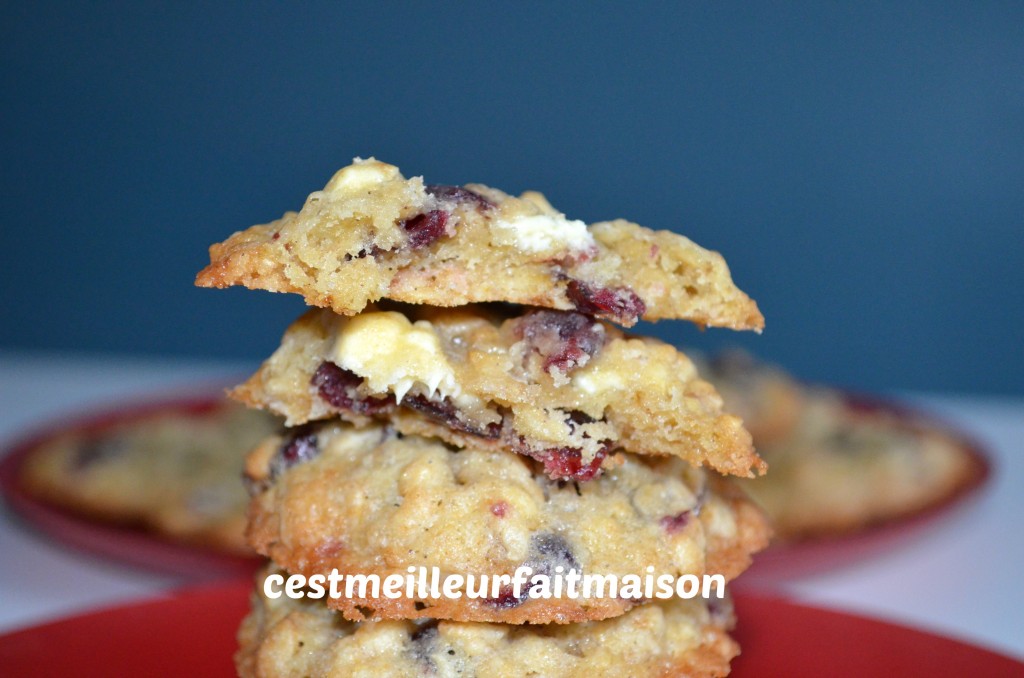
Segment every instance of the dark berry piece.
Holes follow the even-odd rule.
[[[503,586],[499,592],[498,597],[486,599],[489,604],[498,609],[510,609],[518,606],[524,602],[528,597],[529,591],[532,586],[528,583],[522,587],[518,599],[514,594],[514,589],[511,585]]]
[[[320,453],[316,433],[310,425],[304,425],[291,430],[291,434],[283,443],[270,462],[270,480],[277,478],[291,467],[312,460]]]
[[[659,521],[661,526],[669,534],[675,534],[683,530],[689,523],[691,515],[691,511],[684,511],[678,514],[664,517]]]
[[[411,649],[415,659],[426,666],[428,674],[434,674],[436,669],[432,656],[436,652],[439,637],[438,624],[437,620],[429,620],[416,628],[411,635]]]
[[[483,208],[488,209],[495,207],[494,203],[483,196],[467,188],[459,186],[431,184],[425,186],[426,192],[431,195],[440,199],[453,201],[457,203],[462,203],[471,202]]]
[[[609,288],[593,286],[578,280],[573,279],[568,282],[566,290],[567,297],[575,306],[578,311],[591,315],[603,316],[624,324],[633,324],[646,313],[646,305],[635,292],[626,287]]]
[[[429,641],[437,636],[437,626],[438,622],[435,620],[431,620],[417,628],[412,634],[411,638],[413,642]]]
[[[579,410],[571,410],[566,418],[566,422],[569,426],[571,431],[575,431],[576,426],[597,421],[595,418]]]
[[[561,535],[553,533],[542,533],[534,535],[531,539],[530,556],[526,564],[532,568],[534,572],[552,576],[556,574],[556,568],[560,565],[563,569],[561,574],[565,575],[571,570],[582,571],[569,543]]]
[[[553,480],[564,480],[585,481],[593,479],[600,473],[603,461],[607,454],[607,449],[600,449],[589,463],[583,465],[581,449],[564,447],[562,448],[554,448],[537,452],[528,451],[527,454],[542,463],[546,474]]]
[[[319,366],[311,379],[311,384],[316,387],[321,398],[336,409],[349,411],[370,416],[380,413],[394,404],[390,396],[382,398],[366,397],[361,396],[358,391],[359,386],[363,383],[363,379],[354,373],[344,369],[332,362],[324,362]]]
[[[452,429],[489,439],[495,439],[500,436],[501,427],[500,423],[492,423],[484,427],[477,426],[458,417],[458,410],[447,397],[439,401],[430,399],[422,395],[409,395],[402,401],[402,405],[419,412],[432,419],[442,422]]]
[[[531,539],[530,554],[524,565],[532,569],[526,584],[521,589],[519,598],[514,595],[514,588],[510,585],[503,587],[496,598],[491,598],[486,601],[496,609],[509,609],[519,606],[528,599],[532,585],[530,581],[533,575],[542,574],[550,577],[560,574],[565,577],[570,570],[582,571],[570,545],[563,536],[553,533],[535,534]],[[556,570],[557,566],[563,567],[561,573]]]
[[[676,533],[684,529],[688,524],[691,518],[699,516],[703,506],[707,501],[709,494],[709,490],[707,485],[702,485],[697,493],[696,500],[693,508],[675,515],[663,517],[660,521],[661,526],[670,534]]]
[[[527,341],[533,350],[544,359],[543,368],[546,372],[552,367],[564,373],[582,365],[602,347],[606,339],[604,328],[601,324],[580,313],[545,310],[539,310],[528,313],[519,320],[516,329],[517,335]]]
[[[429,245],[444,235],[449,216],[448,212],[441,210],[434,210],[415,216],[403,222],[401,227],[407,232],[409,246],[415,249]]]

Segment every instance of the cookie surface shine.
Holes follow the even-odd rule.
[[[500,676],[544,676],[548,678],[583,678],[631,676],[688,676],[692,678],[727,675],[730,661],[740,650],[727,633],[734,621],[728,599],[709,604],[699,597],[691,600],[675,599],[638,606],[621,616],[608,620],[570,625],[512,625],[423,620],[350,623],[317,600],[264,597],[260,580],[251,602],[252,608],[239,630],[235,662],[240,676],[247,678],[354,676],[359,677],[396,676],[461,676],[465,678]]]
[[[550,477],[585,481],[597,474],[608,454],[619,449],[643,455],[670,455],[729,474],[750,476],[765,469],[738,417],[725,413],[716,390],[698,376],[692,362],[672,346],[651,338],[630,338],[614,327],[573,312],[476,306],[445,310],[395,304],[348,318],[323,310],[310,311],[290,327],[277,350],[252,378],[231,393],[239,401],[285,416],[290,425],[338,416],[360,425],[386,418],[401,432],[437,436],[453,444],[512,450],[542,461]]]
[[[510,574],[525,563],[537,572],[554,573],[557,567],[604,575],[645,574],[648,565],[659,575],[719,573],[729,580],[749,565],[751,554],[766,544],[769,531],[760,512],[721,478],[713,478],[677,459],[621,455],[615,468],[586,483],[552,482],[535,461],[504,451],[469,448],[456,451],[435,440],[400,435],[379,426],[357,429],[338,422],[305,427],[287,439],[270,438],[247,461],[247,473],[256,494],[250,507],[248,539],[254,548],[288,570],[308,576],[317,573],[405,574],[409,566],[438,567],[442,574]],[[535,599],[524,596],[522,600],[337,598],[329,602],[351,619],[424,617],[518,623],[574,622],[618,615],[637,601],[608,597]]]
[[[476,183],[462,187],[424,184],[421,178],[406,179],[394,166],[371,159],[359,160],[335,174],[322,191],[313,192],[299,212],[290,212],[272,223],[250,227],[209,248],[211,263],[197,276],[196,284],[208,287],[243,285],[250,288],[302,294],[308,304],[351,316],[379,299],[452,307],[475,302],[502,301],[595,314],[627,326],[640,319],[681,318],[703,325],[760,330],[764,321],[754,302],[734,285],[724,258],[671,231],[655,231],[621,220],[588,225],[561,215],[538,193],[528,192],[517,198]]]

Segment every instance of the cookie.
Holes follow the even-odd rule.
[[[693,678],[727,675],[731,659],[740,653],[737,645],[728,635],[734,620],[728,599],[708,601],[698,597],[690,600],[676,598],[638,606],[614,619],[569,625],[509,625],[427,620],[413,621],[350,622],[328,609],[320,600],[265,597],[261,580],[238,634],[239,648],[234,658],[238,674],[244,678],[352,676],[463,676],[467,678],[498,676],[544,676],[548,678],[589,678],[629,676],[687,676]]]
[[[794,432],[801,418],[805,404],[805,387],[783,370],[775,366],[758,360],[742,350],[729,350],[707,360],[694,353],[690,353],[701,375],[715,386],[725,403],[726,409],[741,418],[744,426],[753,437],[757,448],[786,439]]]
[[[288,438],[271,437],[248,457],[247,474],[254,493],[247,536],[253,548],[291,572],[307,575],[330,573],[334,567],[342,574],[406,575],[410,566],[438,567],[441,574],[508,575],[525,564],[542,573],[573,570],[603,575],[647,574],[648,565],[659,575],[718,573],[730,580],[749,565],[751,554],[766,545],[770,533],[760,512],[722,477],[714,477],[673,457],[614,456],[614,468],[585,484],[550,480],[539,463],[511,452],[471,447],[459,450],[432,439],[401,435],[381,425],[358,429],[336,421],[295,429]],[[519,600],[504,594],[496,598],[335,598],[329,602],[352,620],[429,617],[469,621],[521,623],[575,622],[621,615],[638,601],[616,597],[532,599],[524,594]]]
[[[141,526],[176,540],[205,544],[228,552],[252,553],[244,540],[245,512],[248,498],[240,480],[246,453],[279,427],[278,420],[265,413],[247,411],[236,405],[227,403],[206,413],[162,412],[111,427],[74,431],[47,442],[30,453],[21,469],[21,485],[28,493],[50,503],[102,521]]]
[[[962,442],[931,424],[916,421],[912,415],[901,416],[885,410],[869,410],[850,405],[842,395],[826,388],[808,390],[799,420],[789,436],[758,447],[771,465],[771,473],[754,481],[744,481],[744,487],[770,516],[780,540],[793,540],[828,536],[854,531],[911,514],[939,502],[974,480],[979,469]]]
[[[210,248],[211,263],[197,276],[196,284],[207,287],[243,285],[250,288],[302,294],[308,304],[352,316],[380,298],[436,306],[456,306],[476,302],[504,301],[596,315],[628,326],[640,319],[681,318],[703,325],[760,330],[764,321],[754,302],[734,285],[724,258],[670,231],[655,231],[621,220],[588,225],[561,215],[538,193],[528,192],[517,198],[476,183],[465,187],[424,184],[421,178],[405,179],[396,167],[372,159],[358,160],[336,173],[323,190],[310,194],[300,212],[290,212],[272,223],[251,227]]]
[[[765,468],[739,418],[723,412],[721,399],[709,383],[700,379],[691,361],[673,347],[655,339],[627,337],[616,328],[575,312],[473,306],[451,309],[391,305],[389,310],[371,308],[350,319],[322,309],[308,312],[288,329],[279,348],[254,376],[231,393],[236,400],[286,416],[288,425],[337,416],[360,425],[386,418],[401,432],[435,436],[457,445],[513,450],[542,461],[550,477],[585,481],[595,476],[609,453],[618,450],[647,455],[672,455],[723,473],[750,476]]]

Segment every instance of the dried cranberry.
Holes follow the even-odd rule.
[[[524,564],[532,569],[528,581],[533,575],[541,574],[551,577],[557,574],[565,576],[571,569],[581,573],[581,568],[568,542],[560,535],[553,533],[535,534],[531,539],[529,556]],[[496,598],[487,599],[488,603],[497,609],[508,609],[516,607],[527,600],[533,585],[529,581],[521,589],[519,598],[514,595],[514,589],[511,585],[503,586]],[[562,572],[557,571],[558,566],[562,566]]]
[[[688,525],[691,515],[691,511],[683,511],[681,513],[664,517],[659,521],[662,528],[669,534],[675,534],[681,531]]]
[[[709,489],[707,485],[702,485],[697,493],[695,503],[693,508],[675,515],[663,517],[660,521],[661,526],[671,535],[685,529],[691,518],[699,516],[703,506],[707,501],[709,494]]]
[[[453,201],[457,203],[472,202],[481,207],[487,209],[495,207],[494,203],[483,196],[467,188],[458,186],[431,184],[425,186],[426,192],[431,195],[440,199]]]
[[[570,569],[580,572],[581,568],[570,545],[565,538],[558,534],[552,533],[535,534],[531,539],[530,557],[526,564],[533,568],[534,573],[546,574],[550,576],[556,574],[556,568],[562,565],[564,576]]]
[[[634,324],[646,311],[646,305],[638,295],[627,287],[608,288],[593,286],[578,280],[572,279],[567,283],[566,293],[568,298],[575,306],[576,310],[588,314],[606,317],[624,324]]]
[[[597,420],[584,412],[579,410],[570,410],[566,418],[566,422],[570,429],[570,431],[574,433],[577,426],[597,421]]]
[[[607,454],[607,449],[598,450],[593,459],[587,464],[582,464],[582,452],[577,448],[562,447],[549,449],[539,452],[527,452],[525,453],[541,462],[547,475],[554,480],[568,480],[585,481],[593,479],[600,473],[602,463]]]
[[[553,367],[564,373],[583,364],[603,346],[605,339],[604,327],[585,315],[578,313],[547,310],[539,310],[528,313],[519,320],[516,329],[516,334],[526,340],[533,349],[544,359],[543,368],[546,371]]]
[[[518,598],[514,595],[514,589],[511,585],[507,585],[501,588],[497,597],[486,599],[486,602],[497,609],[510,609],[518,606],[524,602],[528,597],[529,591],[531,587],[528,583],[526,586],[521,588],[520,595]]]
[[[293,466],[314,459],[320,452],[316,433],[309,424],[292,429],[290,435],[284,442],[270,462],[270,479],[276,478]]]
[[[442,210],[433,210],[405,220],[401,225],[407,233],[409,246],[415,249],[429,245],[445,234],[449,213]]]
[[[349,411],[370,416],[377,414],[388,408],[393,402],[390,396],[382,398],[364,397],[358,393],[358,388],[363,382],[362,378],[350,371],[344,369],[332,362],[324,362],[318,367],[311,380],[311,384],[317,388],[320,397],[336,409]]]
[[[500,434],[501,425],[497,423],[491,423],[484,427],[477,426],[458,417],[458,410],[447,397],[441,400],[432,400],[422,395],[411,395],[402,400],[402,404],[425,415],[430,418],[442,422],[452,429],[489,439],[496,439]]]

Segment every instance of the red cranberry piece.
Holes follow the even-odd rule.
[[[531,587],[529,583],[522,587],[518,599],[514,594],[514,589],[510,584],[501,588],[497,597],[485,599],[488,604],[498,609],[510,609],[521,605],[528,597],[529,591]]]
[[[402,228],[407,232],[409,246],[415,249],[429,245],[445,234],[449,213],[442,210],[433,210],[408,219],[402,223]]]
[[[332,362],[324,362],[319,366],[311,379],[311,384],[317,388],[320,397],[336,409],[349,411],[370,416],[377,414],[387,409],[392,404],[392,400],[389,396],[384,398],[362,397],[358,392],[358,388],[363,382],[362,378],[350,371],[344,369]]]
[[[493,515],[499,518],[503,518],[507,515],[509,508],[508,503],[504,501],[500,501],[491,505],[490,510]]]
[[[492,423],[483,428],[474,425],[461,419],[457,415],[458,410],[447,397],[440,401],[429,399],[422,395],[412,395],[405,398],[402,402],[404,406],[419,412],[432,419],[442,422],[452,429],[489,439],[496,439],[500,434],[501,427],[499,423]]]
[[[688,525],[691,515],[691,511],[684,511],[678,514],[664,517],[659,521],[662,528],[669,534],[675,534],[681,531]]]
[[[310,425],[306,425],[292,429],[290,436],[286,439],[270,463],[270,477],[272,481],[291,467],[314,459],[319,453],[318,440],[315,432]]]
[[[634,324],[646,311],[646,305],[635,292],[626,287],[609,288],[593,286],[575,279],[568,281],[566,292],[568,298],[580,312],[609,318],[623,324]]]
[[[585,481],[593,479],[600,473],[602,463],[607,454],[605,449],[600,449],[589,463],[583,465],[581,451],[577,448],[564,447],[551,449],[536,453],[527,453],[532,457],[541,462],[547,475],[554,480],[566,480]]]
[[[528,313],[519,320],[516,329],[517,335],[526,340],[530,345],[544,360],[543,367],[545,371],[553,367],[564,373],[583,364],[587,358],[594,355],[604,344],[605,334],[603,326],[585,315],[578,313],[547,310],[539,310]]]

